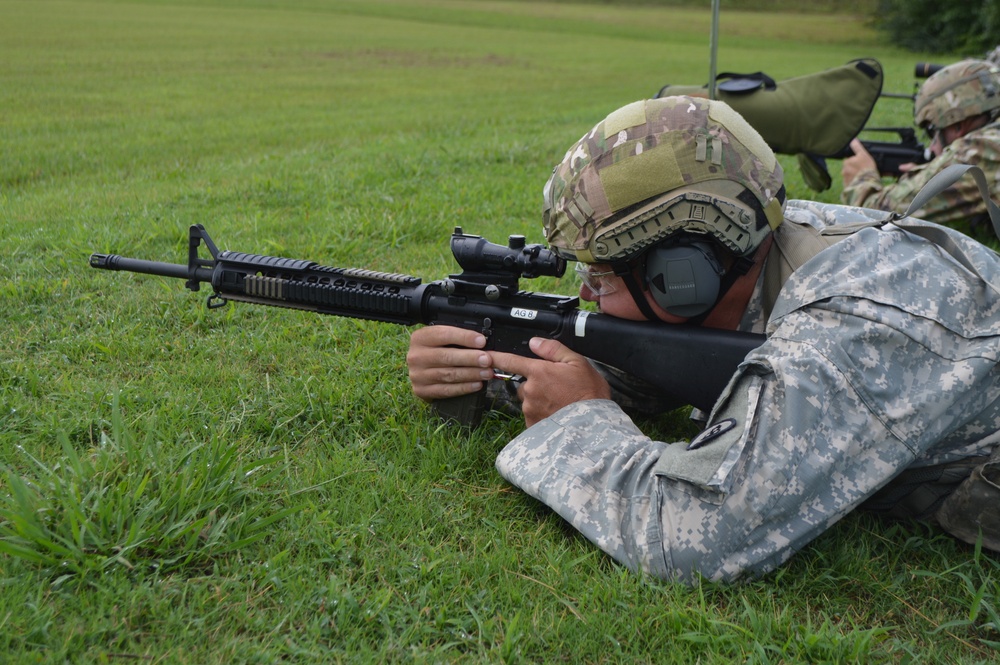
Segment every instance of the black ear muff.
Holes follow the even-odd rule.
[[[710,244],[705,242],[692,242],[680,245],[671,245],[650,249],[646,258],[646,280],[655,301],[661,308],[674,315],[687,318],[695,317],[706,312],[714,306],[719,296],[721,281],[724,270],[716,257]]]

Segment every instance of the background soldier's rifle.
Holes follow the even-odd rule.
[[[909,127],[885,127],[883,128],[864,128],[864,132],[879,132],[896,133],[900,140],[896,142],[888,142],[861,140],[862,145],[874,157],[879,174],[897,177],[902,174],[901,166],[908,163],[923,164],[930,160],[929,152],[925,146],[917,140],[915,130]],[[849,145],[829,158],[841,159],[851,157],[854,153]]]

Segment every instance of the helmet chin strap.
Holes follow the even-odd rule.
[[[697,324],[705,327],[736,330],[745,312],[747,304],[756,286],[757,280],[767,259],[774,237],[773,232],[765,238],[752,257],[739,259],[742,265],[734,266],[730,271],[734,277],[723,285],[723,293],[713,308],[697,318]],[[728,298],[723,301],[723,295],[730,291]],[[745,275],[746,279],[740,280]]]
[[[745,257],[739,258],[735,264],[730,268],[724,276],[720,284],[719,294],[714,305],[701,314],[697,316],[689,318],[686,323],[689,325],[700,326],[716,309],[739,278],[747,274],[752,269],[755,264],[756,252],[755,256],[751,258]]]
[[[643,289],[636,279],[632,268],[626,261],[620,261],[610,265],[617,276],[621,277],[639,310],[642,315],[649,321],[660,322],[662,321],[653,311],[646,298]]]

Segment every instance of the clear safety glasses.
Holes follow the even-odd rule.
[[[616,273],[610,269],[601,269],[605,266],[587,264],[578,262],[575,268],[575,272],[580,279],[595,296],[605,296],[615,292],[616,288],[617,280],[613,279]]]
[[[933,144],[936,143],[943,147],[947,144],[944,143],[945,139],[943,133],[943,128],[937,127],[928,123],[922,127],[928,139],[928,147]]]

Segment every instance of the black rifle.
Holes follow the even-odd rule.
[[[579,298],[519,291],[519,277],[562,276],[567,263],[542,245],[525,243],[524,236],[510,236],[507,247],[465,233],[457,226],[451,238],[451,250],[463,272],[426,284],[416,277],[361,269],[326,267],[310,261],[218,250],[202,225],[190,226],[188,264],[184,265],[125,258],[117,255],[91,254],[90,265],[95,268],[126,271],[185,279],[187,289],[198,291],[202,282],[210,285],[214,292],[206,301],[209,308],[221,307],[229,300],[312,311],[318,313],[406,325],[441,324],[476,330],[487,336],[487,349],[533,357],[527,342],[535,336],[557,339],[580,354],[646,381],[680,404],[689,404],[708,411],[745,355],[765,341],[763,335],[676,325],[629,321],[578,309]],[[478,425],[485,406],[485,387],[475,394],[434,403],[442,417],[469,427]],[[200,258],[199,247],[204,243],[213,258]]]

